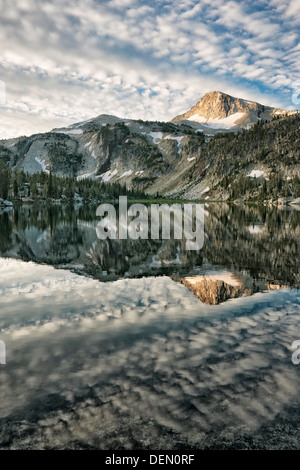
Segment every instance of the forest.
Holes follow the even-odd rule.
[[[79,180],[73,176],[60,176],[45,172],[30,174],[23,171],[11,171],[5,163],[0,160],[0,198],[14,200],[14,201],[26,199],[27,200],[57,200],[69,202],[79,201],[88,202],[96,202],[105,199],[113,199],[117,198],[121,195],[126,195],[133,198],[146,198],[144,192],[137,189],[129,189],[124,185],[117,183],[104,183],[96,179],[85,178]]]

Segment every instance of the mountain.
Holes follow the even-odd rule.
[[[0,156],[12,169],[25,171],[31,174],[43,171],[49,173],[51,168],[53,173],[63,176],[71,174],[78,178],[91,178],[106,182],[116,182],[142,190],[146,190],[151,194],[162,191],[167,192],[181,185],[186,173],[200,156],[202,146],[205,140],[203,133],[196,132],[190,127],[170,123],[123,119],[114,116],[102,115],[95,118],[60,129],[55,129],[47,133],[0,141]]]
[[[194,166],[187,175],[189,182],[179,190],[175,192],[176,196],[192,199],[198,198],[200,193],[205,199],[216,200],[238,200],[278,202],[282,203],[296,201],[300,196],[300,156],[299,152],[300,140],[300,113],[287,116],[279,116],[270,122],[259,121],[248,130],[217,135],[203,146],[200,159],[196,161]]]
[[[218,129],[250,128],[252,125],[260,120],[271,120],[278,115],[287,115],[294,114],[294,112],[287,111],[280,109],[262,105],[256,102],[245,100],[240,98],[236,98],[219,91],[214,91],[204,95],[198,103],[185,113],[175,117],[171,122],[178,123],[183,121],[200,123],[206,127]]]
[[[89,178],[103,182],[120,183],[126,187],[144,191],[151,195],[158,193],[165,196],[192,199],[276,201],[281,198],[287,202],[300,197],[300,164],[299,157],[300,137],[300,114],[278,110],[217,92],[213,92],[204,96],[201,101],[184,116],[187,120],[175,118],[175,122],[164,122],[123,119],[115,116],[103,115],[46,133],[0,141],[0,165],[4,163],[14,171],[23,171],[33,174],[41,172],[52,173],[63,176],[71,175],[78,179]],[[199,120],[206,119],[206,124],[188,120],[192,116],[194,120],[197,111]],[[229,123],[235,127],[228,129],[210,127],[224,125],[229,127]]]

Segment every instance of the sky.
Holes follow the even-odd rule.
[[[300,0],[213,0],[155,0],[15,0],[0,0],[0,139],[37,133],[68,125],[103,114],[110,114],[125,118],[166,121],[187,110],[199,101],[203,94],[216,90],[267,105],[289,109],[300,109],[300,41]]]

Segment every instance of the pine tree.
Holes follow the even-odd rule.
[[[8,197],[10,181],[10,172],[8,168],[3,162],[4,161],[0,160],[0,197],[4,199],[7,199]]]
[[[30,186],[30,195],[32,198],[36,198],[38,193],[37,190],[37,186],[35,182],[36,181],[31,181]]]
[[[17,178],[15,175],[13,182],[13,192],[14,198],[18,198],[19,192],[19,188]]]
[[[52,172],[50,169],[50,172],[48,182],[48,188],[47,197],[51,199],[53,198],[53,179]]]

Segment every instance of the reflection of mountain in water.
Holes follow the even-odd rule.
[[[0,216],[0,251],[1,255],[71,269],[81,274],[87,274],[101,280],[112,280],[124,277],[136,277],[158,275],[167,275],[181,277],[207,274],[208,270],[224,267],[240,276],[249,277],[244,290],[254,292],[263,288],[267,283],[299,287],[300,283],[299,265],[300,223],[300,212],[292,209],[281,209],[261,207],[243,207],[215,204],[205,205],[205,241],[203,249],[199,251],[185,251],[185,240],[130,240],[101,240],[97,238],[96,227],[99,220],[95,217],[97,207],[45,206],[22,206]],[[235,286],[232,290],[227,285],[215,284],[213,288],[223,299],[242,294]]]
[[[217,307],[200,303],[190,291],[167,277],[159,278],[126,279],[105,283],[47,266],[0,259],[0,318],[1,338],[7,346],[7,365],[1,369],[0,394],[0,449],[92,449],[99,450],[168,449],[172,450],[219,449],[299,449],[300,435],[299,423],[300,409],[299,391],[300,383],[299,367],[292,363],[291,341],[298,338],[300,291],[275,291],[225,302]]]
[[[204,255],[211,263],[236,269],[241,272],[245,271],[256,280],[265,279],[268,283],[300,288],[299,256],[300,252],[300,212],[289,208],[279,209],[273,208],[248,206],[244,207],[213,204],[208,207],[209,214],[205,221],[205,233],[206,239],[204,247]]]
[[[271,284],[264,280],[256,280],[249,276],[239,273],[236,275],[230,272],[222,271],[216,271],[214,272],[208,272],[204,275],[198,275],[190,277],[185,277],[181,278],[173,277],[173,280],[179,282],[184,285],[199,298],[201,302],[213,305],[221,303],[229,299],[240,297],[246,297],[258,292],[263,292],[269,290],[288,288],[288,286]]]
[[[198,251],[185,251],[186,240],[151,240],[150,235],[148,240],[134,240],[130,238],[123,240],[101,240],[97,237],[96,228],[100,218],[96,218],[96,207],[72,207],[68,206],[36,207],[29,207],[16,208],[11,218],[11,225],[8,231],[13,237],[13,241],[1,251],[2,255],[48,264],[58,267],[72,269],[79,273],[85,273],[104,281],[113,280],[123,277],[137,277],[153,275],[184,274],[197,272],[196,267],[202,265],[202,252]],[[7,238],[4,231],[2,237]]]

